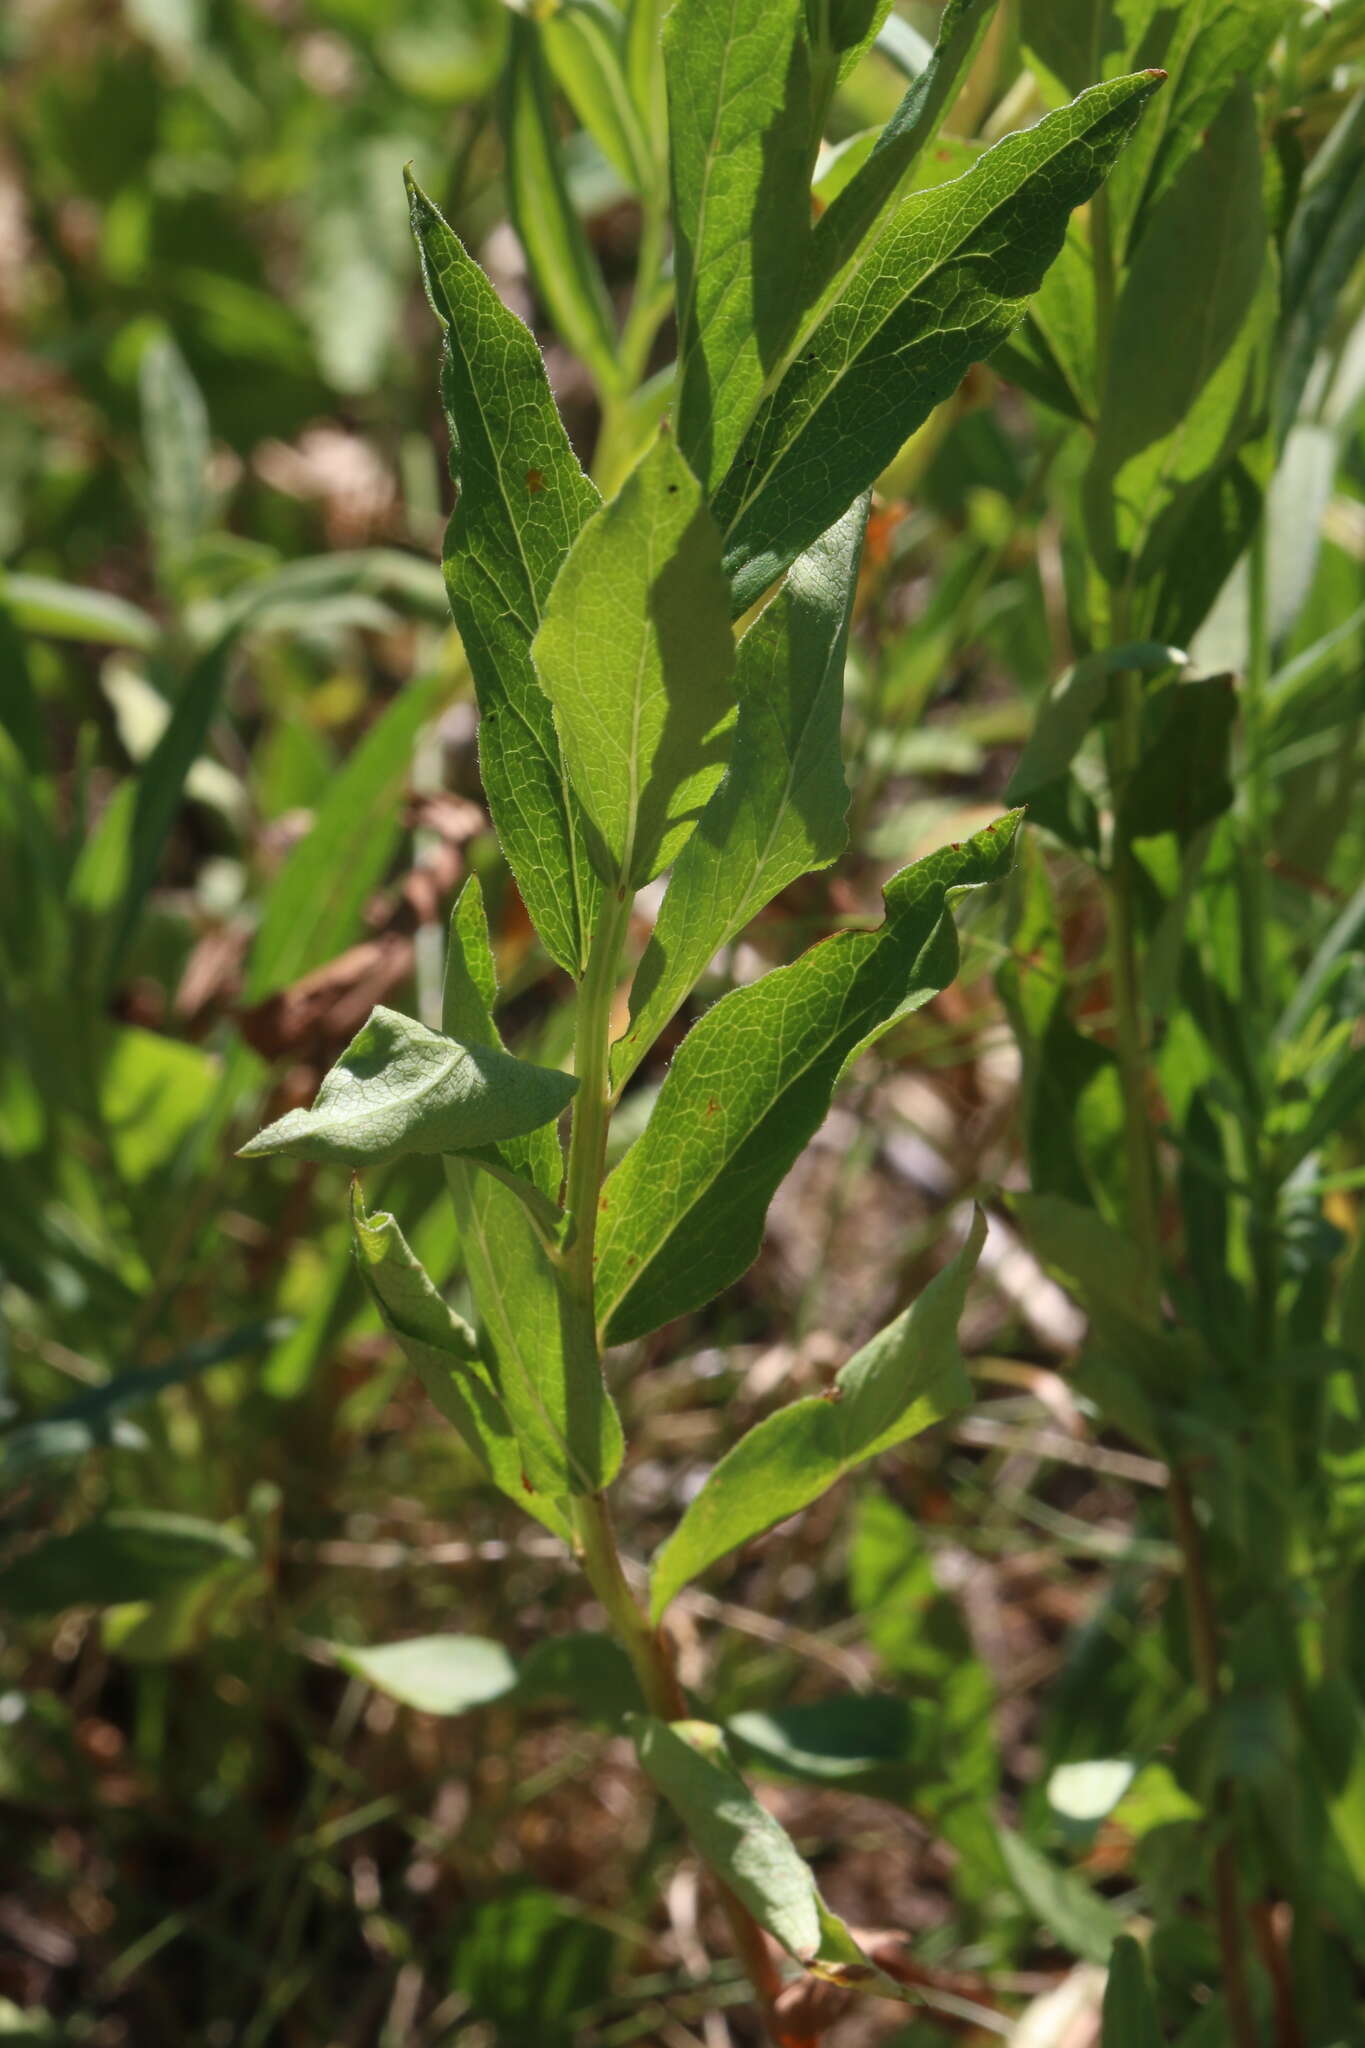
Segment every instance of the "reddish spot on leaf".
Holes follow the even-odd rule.
[[[534,1489],[524,1469],[521,1472],[521,1482],[524,1491],[528,1494],[534,1493]]]
[[[525,479],[527,488],[532,494],[536,494],[543,488],[544,480],[543,473],[537,468],[532,467],[527,470]]]
[[[719,1105],[714,1098],[708,1100],[707,1108],[705,1113],[708,1120],[717,1113]]]

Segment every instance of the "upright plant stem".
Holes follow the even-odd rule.
[[[610,1115],[610,1073],[611,1013],[631,906],[630,892],[624,887],[607,893],[580,988],[574,1058],[580,1086],[575,1097],[566,1187],[566,1204],[574,1233],[564,1255],[562,1277],[575,1323],[573,1340],[598,1350],[594,1290],[595,1237]],[[686,1718],[687,1704],[667,1641],[651,1623],[626,1579],[607,1496],[600,1493],[573,1499],[573,1524],[580,1562],[614,1632],[627,1653],[649,1711],[665,1721]],[[718,1887],[737,1955],[753,1985],[766,2027],[775,2041],[781,2039],[772,2012],[782,1982],[761,1929],[741,1901],[723,1885]]]
[[[1121,823],[1127,786],[1141,754],[1142,679],[1134,673],[1119,676],[1119,711],[1107,749],[1114,825],[1107,879],[1116,1046],[1123,1110],[1129,1227],[1139,1256],[1145,1307],[1155,1324],[1162,1314],[1160,1186],[1154,1127],[1148,1104],[1148,1054],[1144,1024],[1137,912],[1138,868]],[[1215,1787],[1212,1874],[1215,1918],[1232,2048],[1257,2048],[1257,2034],[1247,1979],[1244,1924],[1235,1847],[1230,1831],[1233,1817],[1232,1789],[1225,1779]],[[1192,1665],[1208,1710],[1215,1711],[1222,1696],[1217,1618],[1194,1501],[1177,1458],[1171,1457],[1170,1494],[1173,1522],[1180,1551]],[[1118,277],[1108,190],[1102,185],[1092,204],[1094,300],[1099,387],[1103,392],[1113,335]],[[1130,636],[1129,589],[1110,589],[1101,598],[1108,646],[1119,646]]]

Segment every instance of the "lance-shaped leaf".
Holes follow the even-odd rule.
[[[366,1213],[358,1184],[352,1194],[353,1241],[360,1273],[387,1329],[418,1376],[434,1407],[454,1428],[492,1483],[559,1535],[569,1534],[564,1514],[552,1499],[530,1488],[517,1440],[493,1377],[480,1356],[475,1334],[441,1297],[393,1217],[385,1212]]]
[[[1132,1936],[1121,1933],[1113,1943],[1103,2004],[1102,2048],[1161,2048],[1162,2035],[1142,1949]]]
[[[491,1047],[463,1045],[396,1012],[378,1006],[323,1081],[312,1108],[292,1110],[241,1147],[241,1156],[284,1154],[320,1162],[376,1164],[412,1153],[465,1152],[526,1133],[556,1118],[577,1086],[572,1077],[527,1063]]]
[[[524,250],[536,290],[557,331],[606,389],[619,385],[614,323],[601,272],[570,198],[559,159],[556,126],[537,25],[514,14],[502,96],[502,119],[506,150],[506,178],[509,213]]]
[[[1098,435],[1083,490],[1087,531],[1097,563],[1112,581],[1152,574],[1176,546],[1192,502],[1255,426],[1266,399],[1264,346],[1274,322],[1275,300],[1261,193],[1260,143],[1251,91],[1239,87],[1229,97],[1205,144],[1151,214],[1117,305]]]
[[[654,155],[627,74],[627,26],[621,11],[608,0],[564,0],[537,20],[549,64],[582,124],[626,183],[639,195],[649,191],[654,179]]]
[[[821,292],[852,255],[912,171],[923,149],[934,133],[973,56],[997,0],[950,0],[940,19],[937,41],[928,65],[912,82],[900,104],[879,135],[869,156],[816,223],[811,242],[807,292],[812,284]]]
[[[612,1075],[619,1088],[702,973],[709,959],[790,881],[835,859],[846,842],[847,791],[842,766],[840,733],[845,653],[867,509],[861,498],[835,527],[793,565],[780,592],[738,644],[735,673],[739,707],[728,769],[677,860],[653,935],[639,965],[632,988],[630,1028],[613,1050]]]
[[[481,776],[498,835],[541,939],[560,966],[578,974],[595,917],[598,888],[587,858],[549,706],[535,679],[529,652],[550,588],[577,534],[599,500],[596,490],[580,470],[555,406],[539,351],[529,331],[506,308],[429,200],[410,182],[412,218],[431,302],[447,333],[442,386],[460,492],[446,536],[444,565],[449,598],[475,681],[481,714],[479,743]]]
[[[908,2003],[914,2000],[862,1954],[847,1927],[823,1902],[811,1871],[785,1830],[754,1797],[732,1762],[720,1727],[700,1721],[667,1722],[645,1715],[626,1717],[642,1767],[681,1819],[695,1847],[711,1870],[783,1949],[819,1977]]]
[[[482,1328],[482,1346],[519,1445],[528,1488],[551,1497],[593,1491],[609,1482],[620,1462],[623,1445],[619,1418],[607,1392],[595,1348],[585,1344],[574,1318],[568,1316],[556,1269],[536,1223],[518,1194],[467,1157],[447,1156],[445,1166],[468,1274]],[[452,918],[443,1004],[443,1024],[479,1046],[499,1045],[492,1015],[496,982],[480,891],[472,877],[461,891]],[[556,1135],[548,1130],[505,1142],[498,1150],[508,1167],[534,1185],[543,1200],[556,1196],[562,1169]]]
[[[646,1129],[605,1184],[599,1225],[596,1282],[598,1313],[612,1342],[635,1337],[705,1302],[742,1274],[759,1250],[767,1207],[778,1184],[820,1124],[845,1064],[894,1022],[945,986],[957,970],[958,950],[949,892],[993,881],[1008,871],[1017,812],[903,870],[887,885],[885,922],[875,931],[841,933],[810,949],[799,960],[725,996],[694,1026],[674,1059]]]
[[[903,441],[955,387],[972,362],[992,353],[1016,326],[1062,242],[1071,210],[1091,196],[1114,162],[1161,75],[1143,73],[1096,87],[1025,132],[1004,138],[959,180],[905,197],[805,316],[768,380],[765,397],[714,500],[736,611],[743,611],[888,463]]]
[[[718,535],[702,500],[700,488],[668,432],[663,430],[615,498],[585,525],[553,589],[534,648],[535,667],[553,710],[572,784],[585,812],[593,857],[605,879],[634,888],[646,882],[673,858],[722,772],[733,720],[733,644]]]
[[[815,143],[805,0],[678,0],[666,19],[664,43],[668,98],[680,364],[678,426],[681,447],[709,492],[724,475],[797,310],[810,218],[809,181]]]
[[[964,1248],[911,1305],[842,1367],[828,1393],[795,1401],[757,1424],[718,1463],[657,1556],[651,1576],[651,1612],[656,1621],[678,1591],[716,1560],[814,1500],[856,1466],[908,1439],[969,1402],[972,1393],[956,1336],[967,1287],[984,1242],[985,1218],[978,1210]]]

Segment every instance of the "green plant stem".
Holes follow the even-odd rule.
[[[594,1294],[595,1237],[611,1109],[610,1076],[611,1013],[633,898],[623,884],[607,891],[580,988],[574,1053],[579,1086],[575,1096],[565,1194],[573,1234],[564,1252],[561,1275],[574,1325],[574,1341],[589,1344],[599,1357]],[[627,1580],[606,1494],[577,1496],[571,1504],[575,1539],[582,1568],[631,1664],[650,1712],[667,1721],[687,1718],[688,1707],[667,1641],[642,1609]],[[753,1985],[764,2021],[774,2040],[779,2038],[771,2015],[782,1982],[762,1932],[747,1908],[722,1884],[719,1896],[738,1956]]]
[[[1140,750],[1141,678],[1127,674],[1119,679],[1120,713],[1110,747],[1110,777],[1115,815],[1114,839],[1108,876],[1115,1034],[1123,1106],[1129,1223],[1140,1260],[1148,1312],[1156,1316],[1160,1308],[1160,1220],[1153,1126],[1147,1103],[1146,1047],[1143,1026],[1137,938],[1135,865],[1132,850],[1123,838],[1118,822],[1126,786]]]
[[[1224,1777],[1214,1788],[1214,1815],[1218,1838],[1213,1849],[1212,1874],[1216,1920],[1231,2040],[1235,2048],[1257,2048],[1258,2039],[1245,1968],[1244,1927],[1235,1843],[1232,1837],[1233,1789]],[[1181,1552],[1192,1661],[1209,1712],[1217,1711],[1222,1696],[1217,1621],[1199,1526],[1189,1485],[1176,1460],[1171,1460],[1169,1489],[1174,1525]]]

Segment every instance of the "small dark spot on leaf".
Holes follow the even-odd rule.
[[[719,1106],[715,1099],[711,1098],[708,1102],[705,1114],[708,1119],[715,1115],[718,1111]]]
[[[956,852],[961,850],[961,842],[950,842],[950,850]]]
[[[679,486],[675,483],[670,483],[667,487],[667,493],[671,495],[678,492]]]
[[[524,1490],[527,1494],[534,1494],[534,1489],[524,1469],[521,1472],[521,1483]]]
[[[627,1265],[634,1268],[639,1262],[638,1255],[632,1254],[627,1254]]]
[[[525,479],[528,490],[533,494],[537,493],[543,488],[544,482],[543,474],[538,468],[532,467],[527,470]]]

